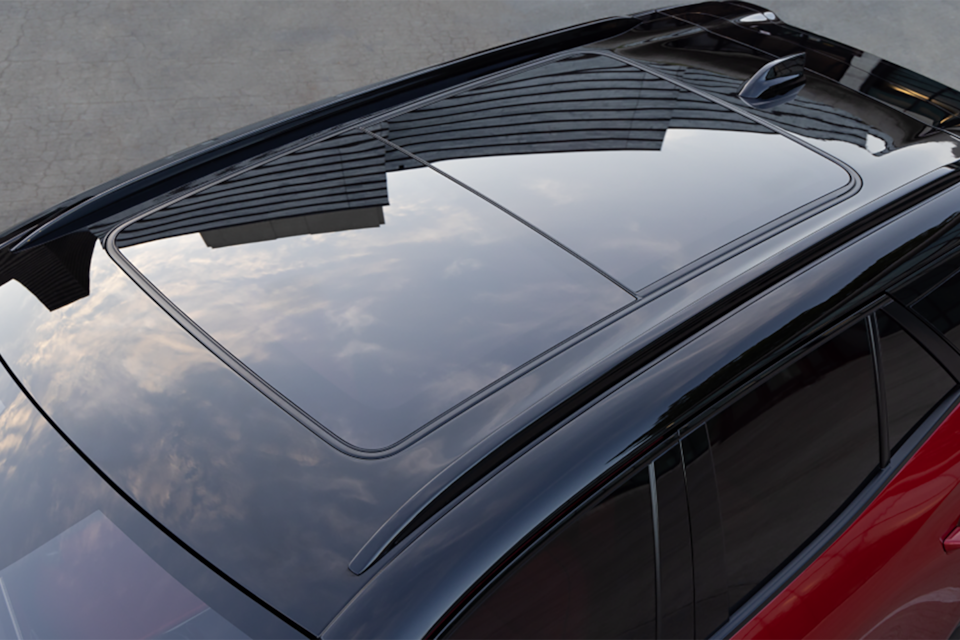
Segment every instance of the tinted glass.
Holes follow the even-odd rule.
[[[297,637],[293,630],[219,578],[137,512],[90,467],[43,418],[4,370],[0,367],[0,472],[3,478],[0,511],[0,638],[125,638],[142,637],[193,638]]]
[[[245,638],[245,634],[228,622],[166,572],[104,515],[97,511],[0,572],[0,631],[5,638]]]
[[[606,57],[585,55],[540,66],[391,119],[384,130],[391,140],[527,220],[637,291],[706,255],[848,183],[849,175],[834,163],[736,113],[645,72]]]
[[[656,595],[653,526],[648,469],[645,468],[599,503],[588,509],[542,545],[520,566],[494,586],[491,593],[470,611],[451,636],[456,638],[656,638]]]
[[[734,608],[824,525],[870,475],[879,462],[879,432],[874,373],[865,322],[860,322],[780,369],[708,422],[714,457],[723,524],[731,604]]]
[[[385,448],[532,358],[634,300],[632,296],[564,250],[469,191],[413,161],[385,169],[386,146],[365,134],[352,134],[293,153],[153,214],[122,232],[116,241],[130,261],[185,313],[260,376],[340,438],[368,451]]]
[[[947,337],[954,346],[960,348],[960,273],[956,273],[923,298],[911,306],[914,310],[932,324]]]
[[[947,372],[888,315],[882,311],[877,313],[881,347],[881,358],[888,416],[887,416],[891,449],[894,450],[931,409],[937,405],[955,386],[955,382]]]

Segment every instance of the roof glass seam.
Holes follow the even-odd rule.
[[[646,300],[677,286],[703,272],[706,268],[720,264],[801,222],[859,191],[862,181],[856,171],[846,163],[801,139],[787,130],[715,95],[609,50],[581,47],[486,80],[485,83],[496,84],[498,89],[508,83],[520,85],[524,80],[511,83],[508,76],[527,72],[542,65],[589,54],[605,57],[651,75],[654,84],[641,82],[643,95],[633,99],[634,104],[641,103],[649,90],[661,91],[668,87],[687,91],[708,101],[708,105],[696,104],[698,108],[712,108],[720,119],[727,114],[730,119],[740,116],[772,135],[779,134],[846,171],[849,179],[847,184],[773,220],[719,247],[690,263],[637,290],[631,289],[611,275],[525,219],[484,194],[463,183],[435,166],[423,156],[433,156],[432,148],[416,154],[403,147],[403,137],[424,128],[415,123],[422,119],[419,114],[435,110],[430,105],[463,97],[484,97],[483,84],[461,87],[408,110],[417,110],[416,115],[402,111],[383,115],[371,124],[363,124],[358,127],[486,200],[551,241],[629,292]],[[683,109],[672,108],[671,117],[664,127],[683,128]],[[368,127],[381,124],[388,125],[391,140],[373,132]],[[457,148],[461,153],[472,147],[469,137]],[[536,141],[541,134],[533,131],[525,142]],[[455,116],[462,109],[456,108],[446,112]],[[467,112],[477,109],[464,105],[463,109]],[[634,140],[624,138],[625,148]],[[617,97],[616,102],[626,102],[624,98]],[[652,116],[640,120],[657,120]],[[413,126],[396,127],[408,123]],[[628,130],[617,130],[622,134]],[[749,123],[742,123],[746,129]]]
[[[236,364],[249,375],[240,374],[251,382],[250,377],[255,379],[254,386],[258,388],[300,422],[304,422],[302,418],[292,414],[289,408],[296,409],[295,413],[303,412],[303,417],[308,418],[310,423],[320,427],[324,433],[323,439],[334,445],[338,449],[349,455],[368,457],[380,457],[391,454],[407,446],[435,428],[450,419],[452,415],[458,414],[474,404],[481,398],[485,397],[510,380],[519,375],[529,367],[536,366],[556,353],[563,351],[569,338],[533,357],[529,361],[486,386],[441,414],[430,420],[404,438],[391,445],[376,451],[369,451],[345,441],[339,436],[325,427],[317,420],[261,378],[246,366],[243,362],[238,360]],[[423,166],[428,167],[447,180],[502,211],[579,261],[628,294],[635,301],[621,308],[621,312],[634,309],[637,305],[638,295],[633,289],[625,285],[605,270],[600,268],[569,247],[527,220],[480,192],[441,170],[419,156],[409,151],[400,144],[385,138],[386,131],[381,135],[367,127],[375,127],[380,122],[371,118],[369,124],[355,126],[354,131],[363,135],[373,144],[383,144],[389,149],[393,149]],[[705,98],[719,110],[725,113],[738,113],[749,121],[754,122],[772,133],[778,133],[825,158],[831,160],[833,164],[845,169],[851,178],[850,183],[859,185],[858,178],[846,165],[823,153],[811,145],[807,144],[786,132],[780,131],[778,127],[771,126],[767,121],[747,113],[743,113],[708,94],[687,87],[682,83],[667,78],[663,78],[658,74],[635,64],[628,60],[623,60],[618,56],[603,52],[586,51],[582,50],[549,57],[534,64],[526,65],[519,69],[510,70],[510,73],[519,73],[535,67],[567,58],[582,56],[584,52],[593,55],[604,55],[622,64],[627,64],[631,67],[659,78],[661,82],[689,91],[693,94]],[[257,174],[266,170],[264,166],[273,162],[282,173],[297,173],[293,166],[303,163],[309,155],[315,155],[327,157],[327,154],[312,154],[309,148],[337,135],[349,133],[349,129],[345,127],[323,137],[319,136],[294,149],[289,149],[283,154],[264,158],[262,162],[245,168],[232,174],[225,176],[220,180],[197,189],[193,193],[197,194],[217,185],[220,191],[231,185],[245,187],[244,178],[253,178],[252,182],[257,179]],[[710,261],[714,265],[717,259],[725,259],[724,255],[718,257],[714,251],[699,260],[667,276],[672,282],[665,282],[661,279],[660,284],[664,285],[657,292],[653,292],[639,304],[644,303],[677,284],[680,279],[687,279],[692,276],[690,271],[704,265],[704,261]],[[229,360],[235,359],[227,349],[218,343],[200,327],[196,326],[196,332],[190,331],[210,348],[225,362],[230,365]],[[726,254],[731,256],[748,247],[744,246],[744,242],[750,242],[746,238],[755,236],[755,233],[745,235],[726,246]],[[120,265],[120,260],[127,262],[125,257],[116,255],[117,237],[127,225],[125,224],[111,232],[112,249],[111,255]],[[182,311],[175,313],[178,309],[172,301],[166,300],[167,305],[160,305],[181,324],[183,319],[190,320]],[[455,91],[447,92],[433,96],[431,101],[444,99],[448,96],[471,90],[476,85],[460,87]],[[184,194],[182,198],[155,209],[138,217],[137,219],[145,218],[155,211],[164,208],[177,209],[176,202],[193,194]],[[354,155],[362,156],[366,145],[348,147],[349,151],[342,156],[350,157]],[[811,207],[803,207],[784,217],[795,219],[799,215],[808,213],[812,215]],[[208,205],[216,207],[218,203],[216,193],[207,193]],[[784,215],[776,221],[775,227],[770,233],[775,233],[783,230]],[[580,334],[588,334],[593,333],[598,325],[584,329]],[[481,82],[495,82],[499,74],[493,78],[484,78]],[[406,109],[414,109],[427,101],[416,104],[408,105]],[[150,294],[156,299],[160,297],[165,299],[164,295],[157,290],[156,295]],[[825,198],[829,201],[835,197],[837,193],[830,193]],[[389,118],[391,114],[381,114],[380,118]],[[767,224],[756,231],[759,232],[767,229]],[[142,279],[151,285],[155,289],[146,277],[141,275]],[[190,204],[184,203],[181,207],[190,208]],[[639,100],[644,96],[638,95],[633,102]],[[623,131],[618,130],[618,135],[623,135]],[[396,113],[404,113],[399,108]],[[243,216],[238,216],[239,223]],[[821,207],[813,207],[814,211]],[[224,354],[232,357],[224,358]],[[201,225],[204,221],[197,220]],[[136,270],[130,263],[129,267]],[[239,367],[232,366],[236,371]],[[131,269],[125,269],[129,274]],[[637,122],[630,125],[635,127]],[[392,126],[389,131],[393,133]],[[733,244],[739,245],[731,248]],[[178,213],[186,213],[179,210]],[[310,429],[316,433],[316,429]],[[331,438],[336,442],[330,442]],[[167,310],[166,306],[172,307]],[[818,203],[824,200],[820,199]]]
[[[614,284],[635,299],[639,299],[636,292],[604,270],[600,268],[584,257],[528,221],[487,196],[441,170],[432,164],[381,136],[363,127],[357,127],[361,130],[419,162],[466,190],[494,206],[567,253]]]

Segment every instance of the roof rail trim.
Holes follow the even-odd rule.
[[[409,536],[508,460],[565,420],[569,416],[648,366],[654,359],[672,346],[693,335],[783,277],[808,265],[874,227],[910,209],[936,194],[960,185],[960,161],[933,171],[893,192],[864,205],[850,215],[849,222],[819,241],[809,237],[799,243],[795,250],[783,255],[780,263],[754,278],[736,283],[731,291],[723,293],[700,308],[688,309],[685,316],[658,334],[645,333],[615,355],[616,361],[585,372],[563,386],[576,391],[546,411],[535,407],[511,421],[519,427],[515,430],[506,427],[495,432],[448,465],[401,506],[367,541],[348,565],[351,572],[361,575]],[[506,440],[499,440],[496,435],[513,432]],[[597,369],[605,371],[601,376],[594,373]]]

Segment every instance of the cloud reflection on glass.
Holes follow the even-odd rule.
[[[49,415],[112,480],[188,545],[265,600],[308,628],[322,625],[351,595],[341,568],[383,521],[382,509],[391,513],[450,456],[413,460],[398,471],[397,458],[371,462],[357,470],[354,460],[340,454],[282,411],[188,335],[127,277],[97,244],[91,260],[91,294],[52,312],[16,280],[0,286],[0,307],[12,312],[0,315],[0,353]],[[13,562],[100,506],[99,499],[119,499],[40,417],[23,395],[0,396],[6,408],[0,416],[0,476],[5,482],[0,497],[0,532],[25,531],[26,542],[0,561]],[[63,484],[51,468],[73,479]],[[51,525],[36,529],[42,519]]]
[[[632,297],[577,259],[475,195],[427,168],[387,172],[388,206],[383,207],[383,224],[210,248],[200,234],[176,236],[123,248],[124,255],[186,314],[268,382],[342,438],[360,448],[377,449],[392,445],[430,420],[537,355],[632,301]]]
[[[849,183],[849,176],[842,168],[782,136],[749,132],[672,128],[667,130],[660,151],[587,151],[572,153],[514,155],[446,160],[436,163],[436,167],[484,194],[539,227],[636,291],[759,227]]]

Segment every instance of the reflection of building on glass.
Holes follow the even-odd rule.
[[[647,73],[603,56],[583,56],[555,62],[472,90],[389,120],[389,139],[430,162],[469,157],[592,150],[659,149],[668,128],[771,132],[768,128],[736,118],[727,109]],[[793,133],[819,139],[844,141],[866,148],[870,135],[882,140],[886,151],[894,147],[891,137],[837,106],[797,98],[774,111],[760,114]],[[642,61],[659,70],[721,96],[738,94],[742,80],[692,65],[694,60],[680,59],[684,64]],[[387,151],[387,168],[403,158],[397,151]],[[662,56],[680,56],[671,50]]]
[[[945,128],[952,128],[960,124],[960,92],[935,81],[866,52],[810,33],[789,25],[776,23],[765,26],[773,35],[802,45],[810,52],[818,52],[814,70],[846,86],[870,96],[881,102],[901,110],[930,125]]]
[[[383,207],[367,207],[363,208],[292,217],[274,219],[201,231],[201,236],[208,247],[216,248],[270,240],[286,237],[367,228],[374,228],[384,224]]]
[[[583,55],[550,63],[459,94],[391,119],[381,133],[396,144],[431,162],[460,158],[545,153],[615,150],[660,150],[668,128],[748,131],[770,133],[770,129],[740,118],[724,107],[684,90],[669,82],[607,57]],[[388,171],[405,157],[392,149],[387,155]]]
[[[383,223],[382,213],[374,214],[388,204],[384,156],[385,148],[380,142],[362,133],[351,133],[313,145],[250,170],[160,210],[130,225],[118,236],[116,244],[120,248],[167,237],[203,232],[211,247],[310,233],[377,226]],[[223,227],[243,227],[229,232]]]
[[[153,560],[99,510],[0,571],[0,636],[7,638],[67,638],[248,637],[204,603]]]
[[[48,310],[53,311],[89,294],[89,270],[93,249],[96,239],[91,233],[79,232],[58,239],[35,248],[16,252],[5,250],[0,251],[0,286],[11,280],[16,280],[29,290]]]
[[[877,82],[876,74],[889,64],[862,52],[836,43],[828,43],[818,37],[812,39],[786,25],[772,24],[763,26],[772,31],[788,31],[786,38],[801,41],[807,54],[806,67],[816,73],[807,75],[807,83],[801,96],[771,110],[754,111],[761,117],[777,124],[795,134],[821,140],[838,140],[865,147],[877,156],[899,147],[904,143],[888,132],[902,130],[906,139],[916,127],[895,122],[879,127],[866,124],[889,121],[893,115],[880,104],[875,104],[820,78],[818,73],[856,91],[862,91],[879,98],[883,102],[904,108],[899,102],[877,94],[871,89]],[[668,37],[652,39],[641,33],[610,40],[609,47],[618,53],[665,74],[727,99],[739,106],[745,106],[736,96],[743,84],[767,59],[757,52],[772,42],[753,31],[737,28],[736,37],[744,39],[756,49],[706,31],[691,33],[685,28]],[[799,51],[795,46],[788,46],[777,54],[783,56]],[[877,140],[882,141],[884,149],[874,152]],[[955,95],[953,91],[938,85],[945,92]]]
[[[672,83],[608,57],[586,54],[544,64],[397,116],[378,127],[378,132],[394,143],[431,162],[462,158],[610,150],[660,150],[668,129],[732,130],[771,134],[771,130]],[[164,208],[128,226],[116,240],[120,248],[166,237],[200,232],[208,246],[219,247],[291,236],[379,226],[384,223],[382,208],[388,204],[386,173],[419,165],[405,154],[360,132],[352,132],[315,144],[250,170]],[[883,152],[893,147],[888,135],[868,126],[853,115],[828,105],[797,99],[763,116],[795,133],[816,138],[843,141],[866,147],[871,140]],[[683,79],[721,95],[737,91],[740,82],[713,71],[683,67]]]
[[[870,135],[883,141],[883,153],[892,150],[896,145],[889,134],[865,123],[853,114],[834,105],[798,97],[772,110],[757,112],[761,117],[797,135],[822,140],[835,140],[849,143],[866,148]],[[735,97],[743,84],[740,79],[706,69],[689,66],[664,65],[643,61],[648,65],[666,74],[675,75],[681,80],[720,96]],[[818,84],[808,80],[807,93],[815,93]],[[744,106],[737,101],[738,106]]]

